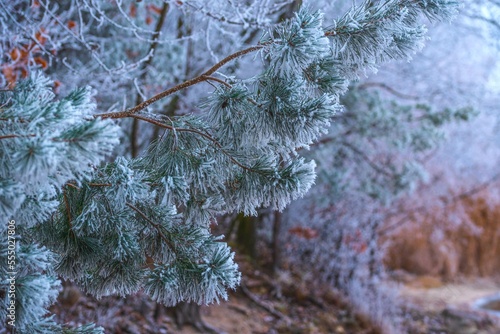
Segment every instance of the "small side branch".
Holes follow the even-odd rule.
[[[253,172],[258,172],[251,168],[244,165],[231,156],[227,151],[223,149],[221,144],[217,140],[211,136],[205,133],[195,129],[183,128],[176,128],[172,126],[167,125],[156,120],[151,119],[141,115],[132,114],[128,116],[133,118],[142,120],[158,126],[167,129],[178,132],[189,132],[194,133],[203,137],[215,144],[215,146],[235,164],[241,168]]]
[[[16,138],[31,137],[35,137],[35,135],[34,134],[26,135],[9,134],[7,135],[0,136],[0,140],[5,139]]]
[[[359,155],[369,166],[377,172],[384,175],[391,177],[393,177],[393,174],[382,168],[375,163],[363,152],[351,144],[345,141],[341,141],[341,144],[348,148],[352,151]]]
[[[206,78],[206,79],[211,81],[215,81],[222,84],[223,85],[229,88],[233,87],[228,83],[218,78],[209,76],[207,77]]]
[[[69,203],[66,192],[63,188],[63,195],[66,211],[68,219],[68,223],[71,229],[73,227],[72,224],[72,217],[70,208]]]
[[[146,216],[146,214],[136,207],[130,203],[126,203],[127,206],[138,213],[141,217],[155,228],[159,234],[162,240],[173,250],[175,249],[174,245],[169,241],[163,233],[160,228],[160,224],[156,223]]]
[[[110,187],[113,185],[109,183],[88,183],[89,186],[96,187]]]
[[[279,319],[285,320],[289,324],[290,320],[287,316],[280,312],[275,309],[275,308],[264,303],[248,289],[244,283],[242,282],[240,286],[240,288],[244,295],[248,298],[254,303],[261,308]]]

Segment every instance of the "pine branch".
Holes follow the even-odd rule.
[[[255,46],[239,51],[228,56],[213,66],[202,74],[192,79],[186,81],[160,93],[130,109],[120,112],[98,114],[93,117],[109,118],[113,118],[115,119],[129,117],[133,114],[138,112],[146,108],[150,105],[176,92],[197,84],[205,81],[210,80],[210,76],[220,68],[231,61],[246,54],[259,50],[265,47],[266,44],[262,44]]]
[[[187,132],[194,133],[203,137],[214,143],[219,150],[225,155],[235,164],[241,168],[248,171],[255,172],[259,172],[255,170],[240,163],[225,150],[223,149],[221,144],[217,140],[211,136],[205,133],[198,130],[185,128],[177,128],[146,117],[141,115],[132,114],[127,117],[130,117],[142,120],[158,126],[167,129],[177,132]]]
[[[126,203],[126,205],[135,211],[145,220],[153,226],[158,232],[162,240],[173,250],[175,250],[175,248],[173,244],[168,240],[161,230],[159,224],[152,221],[146,214],[136,207],[130,203]]]

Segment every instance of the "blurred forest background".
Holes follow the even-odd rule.
[[[478,299],[500,292],[500,119],[500,2],[495,0],[464,0],[462,9],[452,22],[430,25],[426,45],[409,61],[393,61],[360,75],[340,101],[346,108],[334,118],[330,132],[303,154],[317,161],[317,182],[305,197],[292,203],[282,212],[261,209],[257,216],[231,215],[220,217],[213,227],[214,234],[223,234],[235,252],[242,274],[242,286],[230,294],[229,302],[214,306],[180,305],[173,308],[160,307],[139,293],[126,299],[108,297],[96,301],[68,281],[52,309],[59,321],[75,324],[95,322],[111,333],[190,333],[194,332],[277,333],[499,333],[500,327],[495,313],[473,308]],[[151,1],[65,1],[31,0],[29,15],[15,17],[24,36],[0,34],[1,65],[0,87],[11,87],[37,69],[54,80],[54,91],[62,96],[75,87],[92,86],[99,112],[123,111],[168,88],[198,75],[229,54],[258,42],[266,28],[291,16],[303,4],[323,11],[328,18],[340,18],[356,1],[233,0]],[[161,128],[132,119],[120,120],[123,136],[115,154],[134,158],[143,154],[149,143],[162,134]],[[197,106],[211,86],[203,83],[178,92],[150,107],[168,116],[202,112]],[[251,54],[225,66],[224,76],[251,77],[260,65]],[[25,0],[0,0],[0,20],[12,21],[12,8],[27,5]]]

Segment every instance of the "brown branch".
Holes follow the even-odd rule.
[[[98,187],[110,187],[113,185],[109,183],[88,183],[89,186]]]
[[[131,108],[121,112],[105,113],[96,115],[93,117],[109,118],[113,118],[115,119],[129,117],[133,114],[138,112],[146,108],[150,105],[176,92],[199,83],[209,80],[210,75],[229,62],[241,56],[261,49],[269,43],[264,43],[234,53],[228,56],[213,66],[205,72],[196,77],[186,81],[162,92],[143,102]]]
[[[21,137],[21,136],[14,134],[8,134],[10,135],[6,135],[0,136],[0,140],[3,139],[16,138]]]
[[[206,79],[209,80],[218,82],[225,86],[229,88],[233,88],[231,87],[233,86],[228,83],[218,78],[210,76],[207,76]]]
[[[79,190],[80,188],[77,186],[71,183],[67,183],[64,185],[69,186],[75,189]]]
[[[0,136],[0,140],[3,139],[16,138],[31,137],[35,137],[35,135],[33,134],[25,135],[9,134],[10,135],[6,135]]]
[[[128,117],[133,114],[148,107],[150,105],[176,92],[206,80],[206,78],[202,76],[198,76],[198,77],[191,79],[173,87],[156,95],[149,99],[141,103],[136,106],[121,112],[106,113],[102,114],[95,115],[95,117],[107,118],[111,118],[115,119]]]
[[[109,187],[114,186],[110,183],[87,183],[88,186],[95,187]],[[69,186],[75,189],[79,189],[81,188],[72,183],[67,183],[64,185]]]
[[[258,45],[247,48],[248,49],[241,50],[228,56],[213,66],[208,70],[202,74],[200,75],[203,76],[209,76],[214,73],[220,68],[231,61],[239,57],[252,52],[259,50],[263,48],[267,45],[271,44],[271,42],[267,42]]]
[[[26,120],[21,118],[17,118],[16,121],[18,121],[20,123],[27,123],[30,122]],[[10,121],[14,119],[11,118],[0,118],[0,121]],[[4,107],[2,106],[4,105],[0,106],[0,107]]]
[[[249,290],[243,282],[241,282],[240,287],[241,290],[245,296],[258,306],[279,319],[283,319],[284,320],[288,323],[290,323],[290,319],[284,314],[280,312],[273,307],[269,305],[265,304],[256,296]]]

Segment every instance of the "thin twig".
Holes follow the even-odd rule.
[[[209,76],[205,79],[215,81],[220,83],[229,88],[230,88],[234,87],[230,84],[218,78],[210,76]],[[261,107],[261,105],[256,102],[256,101],[251,98],[247,97],[247,100],[253,104],[259,107]]]
[[[127,202],[126,205],[135,211],[145,220],[149,223],[157,230],[159,234],[161,239],[173,250],[175,249],[174,245],[169,241],[163,233],[160,228],[160,224],[154,222],[144,213],[139,209],[130,203]]]
[[[67,183],[64,185],[69,186],[75,189],[79,190],[80,188],[74,184],[70,183]]]
[[[89,186],[98,187],[110,187],[113,185],[109,183],[88,183]]]
[[[0,136],[0,140],[3,139],[16,138],[31,137],[35,137],[35,135],[34,134],[26,135],[8,134],[10,135],[6,135]]]
[[[109,187],[114,186],[110,183],[87,183],[88,186],[95,187]],[[75,189],[79,189],[81,188],[76,185],[68,182],[64,185],[69,186]]]
[[[240,286],[240,288],[244,295],[257,305],[269,313],[273,315],[279,319],[283,319],[289,322],[290,320],[286,315],[278,311],[273,307],[269,305],[265,304],[247,288],[245,284],[242,282]]]
[[[231,87],[233,86],[228,83],[218,78],[210,76],[207,76],[206,79],[209,80],[218,82],[229,88],[233,88]]]
[[[362,151],[348,142],[346,141],[340,141],[340,143],[354,152],[360,156],[371,168],[380,173],[387,176],[391,177],[394,175],[393,174],[382,168],[375,163]]]
[[[242,164],[233,157],[225,150],[223,149],[221,144],[214,138],[207,134],[198,130],[186,128],[177,128],[146,117],[141,115],[132,114],[128,116],[130,117],[142,120],[158,126],[163,128],[178,132],[189,132],[197,134],[205,138],[214,143],[221,152],[225,155],[235,164],[241,168],[253,172],[259,172],[255,170]]]

